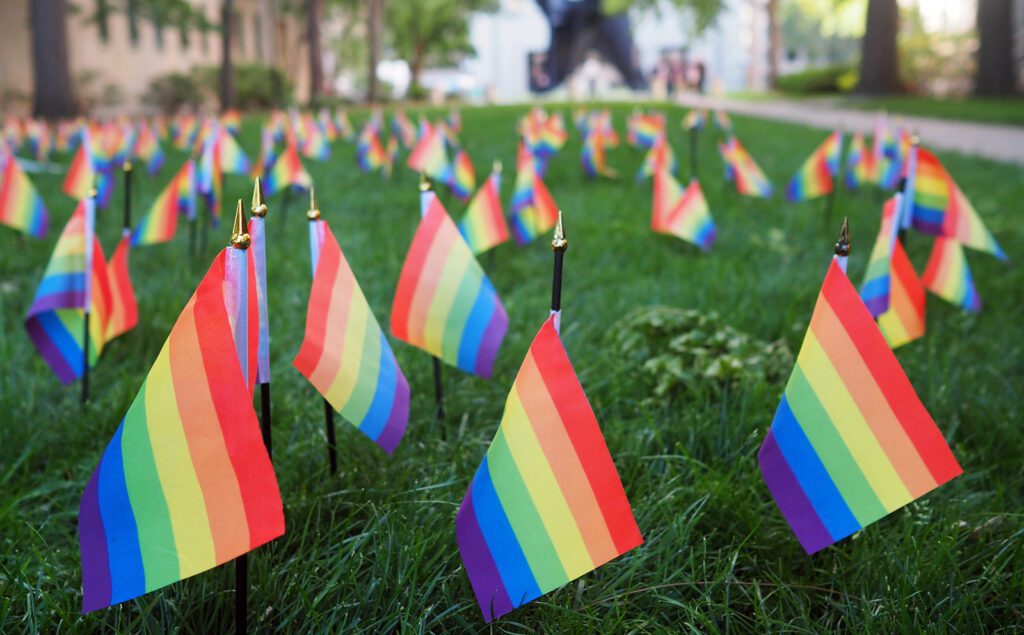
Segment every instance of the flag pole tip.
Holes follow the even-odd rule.
[[[556,252],[565,252],[567,248],[568,242],[564,230],[562,215],[561,209],[558,213],[558,219],[551,244],[552,250]]]
[[[233,224],[230,246],[236,249],[246,250],[249,247],[251,240],[250,236],[246,230],[246,225],[243,205],[241,199],[238,199],[236,206],[236,212]]]
[[[502,172],[503,168],[500,159],[494,159],[492,166],[492,171],[499,174]]]
[[[839,236],[835,245],[835,255],[843,257],[849,256],[851,252],[851,244],[849,234],[848,217],[844,217],[843,223],[840,232]]]
[[[123,172],[131,172],[133,168],[133,165],[130,159],[126,159],[122,164],[122,168]]]
[[[321,214],[317,204],[315,192],[315,188],[311,187],[310,190],[310,199],[309,208],[306,213],[307,219],[310,221],[320,220]]]
[[[421,171],[420,176],[419,185],[419,189],[422,193],[430,190],[430,184],[425,173]]]
[[[255,177],[251,206],[251,215],[258,217],[264,217],[267,215],[268,209],[263,197],[260,176]]]

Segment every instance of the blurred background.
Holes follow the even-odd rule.
[[[947,99],[1020,94],[1024,77],[1024,0],[3,0],[0,4],[0,108],[6,114],[58,117],[85,113],[96,115],[271,107],[408,100],[504,103],[530,101],[542,94],[551,99],[677,98],[692,92],[749,97],[772,92],[793,95],[920,95]]]

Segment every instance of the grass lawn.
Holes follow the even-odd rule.
[[[620,319],[636,307],[665,305],[719,313],[723,322],[764,341],[782,340],[796,354],[844,213],[850,216],[854,249],[849,274],[859,285],[878,224],[881,196],[872,191],[840,194],[837,213],[826,223],[821,202],[797,205],[740,198],[724,189],[711,132],[702,134],[700,174],[720,235],[711,254],[649,231],[651,184],[631,182],[642,155],[623,145],[607,158],[627,179],[588,183],[580,172],[578,135],[552,161],[547,182],[564,215],[570,243],[566,257],[562,328],[564,342],[597,415],[646,542],[641,547],[494,623],[495,632],[819,631],[986,632],[1024,623],[1024,439],[1019,406],[1024,387],[1024,340],[1020,330],[1024,291],[1023,169],[953,154],[939,154],[1011,257],[1008,266],[984,254],[967,254],[985,310],[973,317],[930,296],[927,337],[898,351],[898,358],[965,469],[965,475],[831,548],[809,558],[794,538],[759,477],[755,455],[774,414],[785,378],[720,386],[699,377],[668,399],[653,399],[633,360],[616,352],[612,342]],[[273,336],[274,458],[287,518],[286,536],[250,555],[250,625],[253,631],[487,632],[455,546],[454,520],[459,503],[497,427],[507,391],[536,331],[548,314],[552,259],[547,239],[522,249],[508,243],[483,260],[511,318],[490,382],[445,367],[448,420],[433,421],[431,362],[424,352],[392,342],[413,391],[408,434],[391,459],[345,422],[338,421],[340,468],[336,477],[328,476],[320,397],[290,365],[302,338],[309,277],[303,201],[269,200],[269,298]],[[93,401],[80,407],[78,385],[63,388],[30,346],[22,321],[56,237],[74,205],[60,192],[60,175],[37,175],[55,228],[46,241],[32,241],[0,229],[0,413],[0,632],[230,632],[233,621],[233,566],[224,566],[110,609],[82,616],[76,517],[82,490],[171,327],[219,245],[228,241],[230,221],[213,232],[202,262],[188,263],[184,231],[170,244],[135,250],[131,263],[141,314],[140,327],[110,344],[92,375]],[[353,145],[338,143],[331,162],[305,161],[318,186],[319,203],[382,325],[386,321],[402,261],[418,221],[417,176],[402,166],[388,182],[356,169]],[[825,134],[815,130],[735,116],[736,132],[779,190]],[[506,165],[503,196],[507,204],[514,178],[515,120],[523,108],[466,109],[463,140],[480,174],[498,157]],[[139,178],[137,208],[141,213],[183,158],[174,152],[160,179]],[[106,211],[96,224],[109,254],[119,233],[120,211]],[[249,180],[228,176],[225,209],[252,192]],[[922,271],[930,241],[917,234],[908,237],[911,257]],[[667,109],[678,156],[687,157],[678,109]],[[258,147],[257,122],[247,121],[241,141],[252,157]],[[614,109],[619,131],[630,106]],[[446,196],[453,217],[464,207]]]

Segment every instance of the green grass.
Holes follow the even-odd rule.
[[[643,546],[494,623],[494,632],[862,631],[894,632],[1013,630],[1024,621],[1024,478],[1020,396],[1024,390],[1024,341],[1021,337],[1024,175],[1020,168],[952,154],[940,155],[1011,257],[1007,266],[984,254],[968,254],[985,310],[974,317],[931,297],[927,337],[898,351],[899,359],[966,470],[963,476],[832,548],[808,558],[792,535],[760,479],[754,457],[777,405],[782,383],[737,386],[714,397],[707,391],[658,402],[636,388],[636,370],[611,353],[609,329],[634,306],[665,305],[720,312],[727,323],[766,341],[782,338],[797,351],[843,214],[850,215],[854,248],[849,274],[859,282],[878,223],[881,196],[869,191],[840,194],[836,215],[826,223],[821,205],[747,200],[725,190],[710,133],[701,139],[701,178],[718,226],[719,241],[710,255],[649,231],[650,185],[624,181],[587,183],[580,172],[578,136],[552,161],[547,183],[565,215],[569,238],[563,299],[563,340],[594,408],[644,536]],[[486,632],[454,543],[454,514],[500,420],[505,395],[548,306],[552,256],[544,239],[524,249],[504,244],[488,266],[510,316],[510,327],[490,382],[445,367],[448,419],[435,422],[429,356],[401,343],[393,345],[413,391],[409,434],[391,459],[349,426],[339,421],[340,471],[327,476],[321,401],[289,363],[301,341],[309,279],[305,224],[300,200],[284,211],[277,197],[268,216],[271,324],[273,331],[274,458],[287,518],[286,536],[250,555],[250,625],[254,631]],[[94,400],[82,407],[77,385],[63,388],[30,347],[21,323],[56,236],[73,206],[59,191],[60,176],[37,176],[57,228],[43,243],[0,232],[0,413],[0,632],[229,632],[233,618],[233,567],[221,567],[112,608],[82,617],[76,517],[82,489],[176,318],[229,228],[215,230],[201,263],[188,263],[184,234],[167,245],[136,250],[131,257],[141,316],[141,327],[110,344],[92,375]],[[417,222],[416,176],[403,167],[388,182],[355,169],[352,145],[337,144],[332,162],[306,162],[318,185],[319,201],[380,322],[385,326],[397,277]],[[779,188],[823,137],[821,131],[736,117],[736,131]],[[505,165],[504,198],[511,192],[516,144],[513,127],[520,108],[464,109],[464,141],[479,171],[499,157]],[[102,212],[97,224],[108,253],[118,235],[119,212]],[[609,163],[631,176],[641,154],[624,147],[609,152]],[[146,207],[169,174],[141,180],[137,207]],[[250,182],[229,176],[224,187],[229,201],[250,195]],[[679,110],[669,109],[673,140],[681,157],[686,157]],[[927,239],[912,234],[909,252],[920,269],[927,256]],[[250,120],[242,143],[253,155],[259,139]],[[615,109],[620,130],[627,107]]]
[[[894,114],[975,122],[980,123],[1024,126],[1024,97],[1012,98],[941,98],[914,96],[893,97],[880,98],[863,98],[849,97],[841,99],[839,103],[843,106],[869,110],[884,110]]]

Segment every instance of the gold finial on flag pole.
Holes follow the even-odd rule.
[[[492,171],[496,173],[501,173],[503,169],[502,163],[501,163],[500,159],[494,159],[492,166]]]
[[[420,191],[424,192],[431,190],[429,181],[425,173],[421,171],[420,175],[419,186]]]
[[[843,223],[841,229],[837,242],[835,244],[835,256],[848,257],[851,252],[851,244],[849,234],[848,217],[844,217]]]
[[[246,250],[249,247],[251,240],[250,236],[246,230],[246,225],[243,206],[241,199],[237,199],[236,212],[233,224],[230,246],[236,249]]]
[[[320,211],[318,208],[315,193],[315,189],[311,187],[310,190],[310,199],[309,208],[306,213],[307,219],[311,221],[319,220],[321,215]]]
[[[561,210],[558,211],[558,220],[555,229],[551,245],[553,251],[560,252],[566,251],[568,242],[564,230]]]
[[[251,215],[258,217],[264,217],[267,215],[268,209],[264,201],[261,186],[260,177],[257,176],[255,179],[251,205]]]

